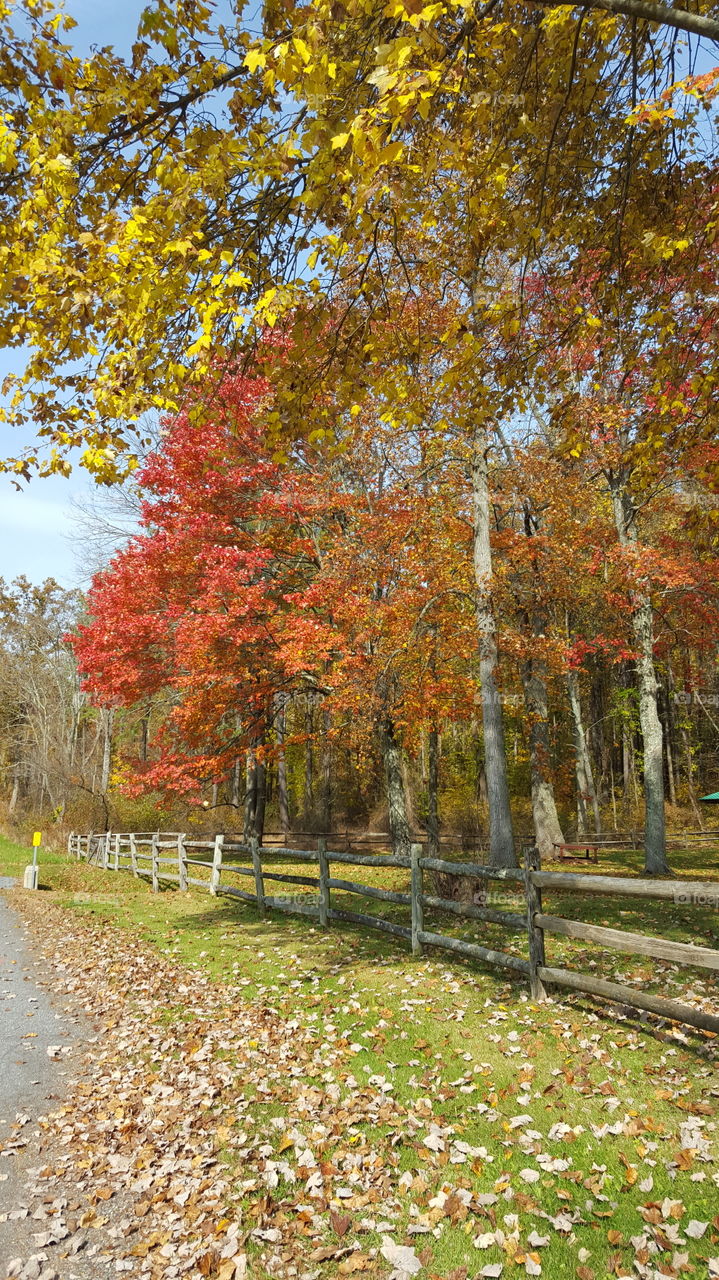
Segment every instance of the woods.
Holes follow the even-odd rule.
[[[20,477],[68,470],[75,456],[103,484],[127,483],[140,499],[140,529],[94,578],[84,613],[66,627],[96,731],[91,783],[80,781],[71,744],[61,807],[74,787],[111,804],[173,805],[259,838],[267,824],[328,830],[380,824],[403,857],[420,830],[433,848],[448,829],[487,847],[490,866],[513,867],[520,839],[531,833],[541,853],[584,831],[643,829],[647,874],[667,874],[666,821],[701,823],[697,795],[716,786],[717,486],[717,175],[713,141],[719,73],[711,60],[719,17],[646,4],[374,3],[264,4],[259,28],[234,7],[229,24],[201,3],[162,1],[144,9],[130,55],[104,47],[81,59],[72,45],[72,18],[33,2],[30,25],[3,11],[1,204],[11,235],[2,252],[1,336],[26,354],[26,372],[9,379],[4,421],[34,426],[33,443],[5,465]],[[5,747],[7,800],[32,751],[18,734]],[[161,419],[160,439],[149,447],[146,413]]]
[[[477,596],[475,458],[427,448],[424,428],[406,433],[355,416],[333,451],[298,440],[280,461],[266,449],[260,408],[272,391],[265,379],[231,375],[222,384],[216,419],[198,431],[188,413],[167,422],[161,445],[138,472],[143,528],[94,580],[83,621],[62,617],[88,694],[79,695],[94,775],[73,780],[66,765],[63,799],[77,786],[116,806],[111,826],[129,820],[144,796],[173,813],[261,837],[263,830],[389,829],[395,851],[407,857],[413,831],[426,832],[430,843],[449,830],[488,848],[492,865],[514,865],[513,817],[518,837],[532,835],[548,857],[555,842],[586,831],[642,828],[641,788],[659,780],[660,844],[648,840],[659,870],[664,849],[664,785],[670,777],[673,822],[696,824],[692,808],[698,778],[709,780],[716,765],[714,556],[693,538],[697,507],[685,487],[662,493],[643,510],[645,541],[621,542],[615,532],[612,493],[588,473],[587,457],[556,459],[541,438],[487,459],[493,592]],[[659,607],[650,655],[659,729],[657,775],[646,776],[642,713],[648,682],[637,637],[637,613],[645,626],[648,570]],[[504,779],[510,837],[505,855],[496,856],[490,791]],[[494,688],[490,699],[480,610],[491,606]],[[696,698],[677,688],[675,672],[702,689]],[[66,681],[77,681],[67,646],[61,646]],[[17,767],[7,759],[6,786]],[[90,823],[108,818],[95,808]]]

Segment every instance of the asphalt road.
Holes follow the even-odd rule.
[[[72,1049],[80,1040],[81,1032],[76,1019],[54,1006],[48,992],[39,983],[43,967],[30,949],[22,922],[0,892],[0,1275],[9,1260],[22,1251],[20,1237],[24,1224],[6,1216],[28,1200],[25,1188],[28,1157],[32,1151],[37,1119],[48,1111],[63,1097],[72,1068]],[[8,887],[14,882],[0,879],[0,889]]]

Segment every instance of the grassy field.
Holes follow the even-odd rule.
[[[342,1089],[382,1091],[412,1119],[406,1132],[397,1131],[396,1118],[357,1129],[358,1148],[370,1143],[391,1170],[400,1195],[387,1204],[392,1231],[419,1260],[420,1277],[454,1278],[523,1274],[603,1280],[608,1276],[699,1276],[719,1274],[718,1157],[715,1120],[719,1094],[717,1040],[689,1029],[670,1028],[575,997],[533,1006],[523,982],[437,952],[413,960],[405,944],[343,924],[323,933],[306,918],[274,913],[262,922],[253,908],[197,891],[152,893],[147,882],[46,856],[42,861],[41,886],[73,921],[101,922],[120,936],[141,939],[187,974],[208,975],[250,1002],[310,1029],[321,1046],[332,1045],[341,1064],[332,1077]],[[719,912],[671,903],[545,895],[545,908],[575,918],[719,946]],[[548,937],[548,963],[580,967],[673,996],[717,1003],[714,975]],[[467,924],[442,916],[429,919],[429,927],[524,953],[525,939],[493,926]],[[376,1213],[357,1237],[357,1271],[389,1275],[381,1256],[383,1225]],[[719,880],[719,855],[679,853],[671,859],[679,877]],[[283,1104],[257,1098],[257,1131],[276,1147]],[[352,877],[398,889],[406,889],[406,872],[354,867]],[[332,893],[336,903],[406,921],[408,910]],[[29,852],[1,842],[0,874],[17,874]],[[157,1011],[158,1021],[192,1018],[192,998]],[[639,870],[638,854],[604,859],[601,872]],[[348,1259],[334,1260],[330,1253],[313,1275],[349,1274]],[[328,1073],[309,1071],[305,1082],[326,1090]],[[344,1134],[322,1156],[331,1163],[347,1142]],[[227,1168],[239,1176],[236,1153],[227,1149]],[[287,870],[287,864],[271,854],[266,865]],[[339,1237],[330,1215],[328,1246]]]

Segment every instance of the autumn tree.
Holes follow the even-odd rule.
[[[310,641],[315,664],[323,642],[321,627],[309,616],[303,624],[298,602],[315,569],[314,547],[305,526],[314,511],[311,494],[303,496],[297,474],[273,461],[263,444],[259,409],[267,393],[266,383],[237,374],[225,377],[220,408],[200,428],[184,413],[170,423],[161,449],[146,461],[139,478],[146,494],[141,513],[142,529],[94,580],[88,599],[90,621],[79,629],[73,645],[88,688],[102,705],[121,707],[162,697],[167,708],[153,757],[135,767],[144,783],[191,794],[202,779],[224,777],[250,752],[251,828],[261,829],[262,769],[276,710],[276,693],[292,688],[313,687],[313,675],[305,667],[304,653]]]
[[[144,11],[130,63],[105,50],[83,61],[67,46],[50,8],[34,12],[29,37],[6,15],[2,202],[12,236],[3,250],[5,286],[0,326],[8,343],[29,349],[28,370],[10,410],[18,419],[31,412],[51,444],[46,468],[65,469],[67,446],[86,443],[84,462],[100,479],[112,480],[134,463],[127,429],[148,407],[199,413],[198,387],[207,401],[216,395],[226,361],[250,352],[266,328],[291,315],[298,358],[278,381],[266,428],[277,442],[303,437],[308,422],[332,436],[336,420],[382,388],[387,399],[411,329],[400,322],[419,296],[453,311],[440,336],[414,328],[414,359],[433,368],[434,425],[450,431],[469,467],[472,485],[474,592],[493,862],[510,865],[514,852],[501,705],[490,472],[498,445],[534,397],[546,398],[547,367],[556,338],[535,325],[530,288],[545,279],[560,280],[586,260],[606,263],[671,235],[678,195],[689,190],[681,235],[707,259],[707,204],[691,198],[707,185],[699,120],[712,86],[683,79],[681,31],[717,38],[717,18],[632,0],[545,7],[536,3],[405,5],[264,5],[261,36],[219,25],[201,3],[157,3]],[[660,444],[673,425],[658,413],[641,429]],[[595,318],[582,304],[568,320],[570,340]],[[562,402],[572,387],[572,365],[557,363],[565,383],[551,391]],[[395,416],[398,424],[427,399],[411,395]],[[15,466],[25,472],[38,460],[34,450]],[[687,143],[677,149],[677,114]],[[707,382],[696,393],[708,403]]]

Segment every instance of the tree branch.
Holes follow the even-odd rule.
[[[647,0],[529,0],[530,3],[546,8],[564,7],[588,9],[599,9],[653,22],[703,36],[719,44],[719,20],[699,14]]]

